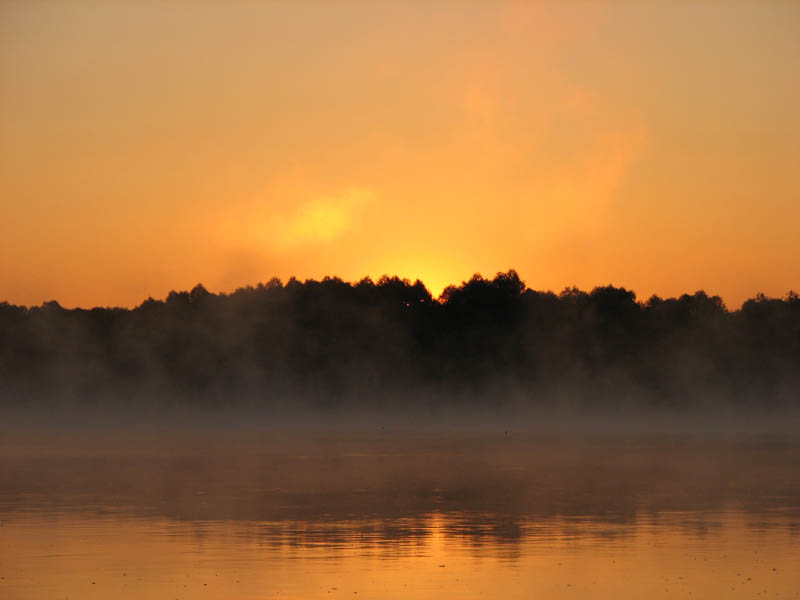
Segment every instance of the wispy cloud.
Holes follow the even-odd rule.
[[[280,216],[273,221],[273,239],[282,246],[286,247],[333,242],[361,223],[361,211],[365,205],[375,199],[375,193],[370,190],[358,188],[350,188],[338,193],[313,198],[301,204],[294,213]]]
[[[370,190],[358,188],[350,188],[342,192],[314,198],[300,205],[294,213],[274,219],[274,238],[280,245],[289,247],[311,243],[326,243],[336,240],[358,225],[361,219],[361,212],[364,206],[375,199],[375,194]]]

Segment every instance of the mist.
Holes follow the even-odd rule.
[[[587,292],[572,287],[557,293],[532,290],[512,270],[489,279],[476,275],[460,285],[447,287],[437,300],[421,283],[393,277],[349,283],[330,276],[320,281],[274,280],[227,294],[212,294],[199,284],[190,291],[172,292],[163,300],[148,299],[135,308],[63,309],[55,300],[33,308],[0,303],[0,400],[5,415],[17,422],[61,425],[162,420],[180,426],[225,420],[232,426],[258,423],[267,427],[505,429],[577,431],[594,430],[794,430],[800,405],[800,298],[793,291],[778,299],[759,295],[730,311],[719,298],[700,291],[674,298],[639,301],[633,291],[608,285]]]

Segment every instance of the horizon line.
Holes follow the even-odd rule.
[[[97,309],[116,310],[134,310],[149,302],[165,302],[173,295],[191,294],[196,291],[219,297],[227,297],[239,293],[279,287],[285,289],[292,285],[303,285],[332,282],[344,284],[354,288],[361,284],[379,286],[387,282],[400,282],[412,287],[421,285],[435,303],[445,304],[447,300],[445,294],[451,289],[461,289],[473,281],[495,282],[500,278],[515,278],[522,286],[520,294],[529,291],[540,294],[551,294],[560,298],[569,292],[590,294],[597,289],[610,288],[631,292],[636,303],[644,306],[655,299],[663,301],[678,300],[686,296],[690,297],[701,294],[713,300],[718,300],[727,312],[739,311],[748,301],[779,300],[788,300],[796,298],[799,294],[795,289],[789,289],[781,296],[768,296],[761,292],[757,292],[745,299],[738,308],[728,307],[721,295],[710,293],[702,288],[675,296],[662,296],[653,292],[646,300],[640,299],[635,290],[630,287],[610,283],[595,285],[588,289],[584,289],[576,285],[565,285],[559,292],[552,289],[538,289],[531,287],[521,278],[514,268],[504,271],[497,271],[492,279],[476,271],[469,279],[446,285],[437,297],[433,294],[426,283],[420,278],[411,278],[385,273],[376,278],[368,275],[356,280],[346,280],[337,275],[327,275],[320,278],[309,277],[302,280],[293,275],[284,280],[279,277],[274,276],[265,281],[239,286],[230,291],[211,291],[200,281],[189,289],[172,289],[161,299],[149,295],[135,305],[64,306],[55,298],[44,300],[39,304],[16,304],[8,300],[0,299],[0,306],[4,305],[22,308],[27,310],[55,305],[64,310],[93,310]]]

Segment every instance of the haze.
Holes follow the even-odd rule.
[[[352,280],[387,273],[424,281],[434,293],[479,271],[489,275],[513,267],[537,290],[614,284],[667,297],[702,288],[734,307],[757,292],[778,296],[798,285],[797,205],[800,198],[800,35],[800,5],[790,2],[504,3],[338,2],[2,2],[0,14],[0,300],[30,305],[54,298],[66,306],[131,305],[203,282],[214,292],[272,278],[339,276]]]

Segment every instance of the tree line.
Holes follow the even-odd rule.
[[[511,402],[537,406],[696,406],[715,403],[763,408],[797,406],[800,387],[800,297],[792,291],[782,298],[753,297],[738,310],[728,310],[720,298],[700,291],[667,300],[654,296],[642,303],[626,288],[603,285],[588,292],[571,287],[559,293],[529,289],[512,269],[490,279],[477,275],[434,298],[422,283],[387,276],[350,283],[335,277],[284,283],[277,279],[228,294],[212,294],[199,284],[190,291],[170,292],[165,300],[148,299],[135,308],[64,309],[55,300],[33,308],[0,303],[0,402],[6,406],[62,402],[140,404],[294,406],[330,410],[345,406],[400,410],[419,405],[473,405],[493,408]]]

